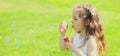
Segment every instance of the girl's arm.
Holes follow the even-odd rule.
[[[60,50],[65,50],[64,43],[64,35],[63,37],[61,34],[59,42],[60,41],[59,43],[60,47]]]
[[[60,37],[59,43],[60,47],[61,50],[65,50],[64,41],[65,34],[68,27],[66,22],[62,22],[59,27]]]
[[[67,42],[69,43],[65,43],[65,46],[69,47],[68,48],[68,50],[70,50],[74,52],[74,54],[75,52],[77,56],[86,56],[80,49],[72,44],[73,43]]]
[[[69,49],[70,50],[77,54],[77,56],[97,56],[97,47],[96,40],[94,38],[90,38],[88,41],[87,50],[87,54],[84,54],[79,48],[75,46],[71,43],[69,42],[70,43],[65,43],[65,44]]]
[[[68,26],[66,24],[66,29],[64,26],[63,28],[62,22],[59,27],[60,34],[60,38],[59,43],[61,51],[62,50],[67,50],[67,46],[66,48],[64,44],[64,39],[66,31]],[[73,39],[74,35],[73,36],[70,40],[71,43],[73,43]]]
[[[64,45],[64,35],[61,35],[60,38],[59,42],[60,40],[59,44],[60,42],[60,48],[61,50],[65,50],[66,49]],[[74,35],[73,36],[70,40],[71,43],[73,43]]]
[[[97,56],[98,55],[97,50],[97,44],[95,38],[91,37],[88,41],[87,49],[88,53],[87,51],[88,55],[86,56]]]

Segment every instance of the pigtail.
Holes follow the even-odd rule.
[[[94,7],[93,7],[90,5],[84,5],[84,7],[86,11],[86,17],[85,19],[84,17],[85,21],[86,26],[85,24],[86,28],[86,40],[90,38],[89,37],[90,35],[94,35],[95,38],[97,43],[97,48],[99,52],[99,53],[103,53],[106,49],[106,43],[104,37],[103,30],[99,19],[98,14]],[[86,23],[87,21],[87,25]]]
[[[89,26],[90,26],[88,31],[90,31],[90,33],[88,33],[94,35],[97,43],[97,48],[99,52],[99,53],[103,53],[106,49],[106,44],[103,31],[99,18],[96,10],[93,8],[91,12],[92,17],[91,18],[90,20],[89,18],[90,22]],[[87,29],[86,28],[86,30],[87,30]]]

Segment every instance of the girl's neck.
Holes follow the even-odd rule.
[[[84,29],[80,31],[80,38],[85,37],[86,33],[85,29]]]

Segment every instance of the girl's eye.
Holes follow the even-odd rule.
[[[73,20],[78,20],[76,19],[75,19]]]

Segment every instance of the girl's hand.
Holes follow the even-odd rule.
[[[65,42],[64,45],[65,45],[65,49],[68,51],[73,51],[73,53],[76,49],[76,47],[70,42]]]
[[[68,27],[67,23],[64,21],[60,24],[59,28],[60,34],[60,35],[64,36]]]

